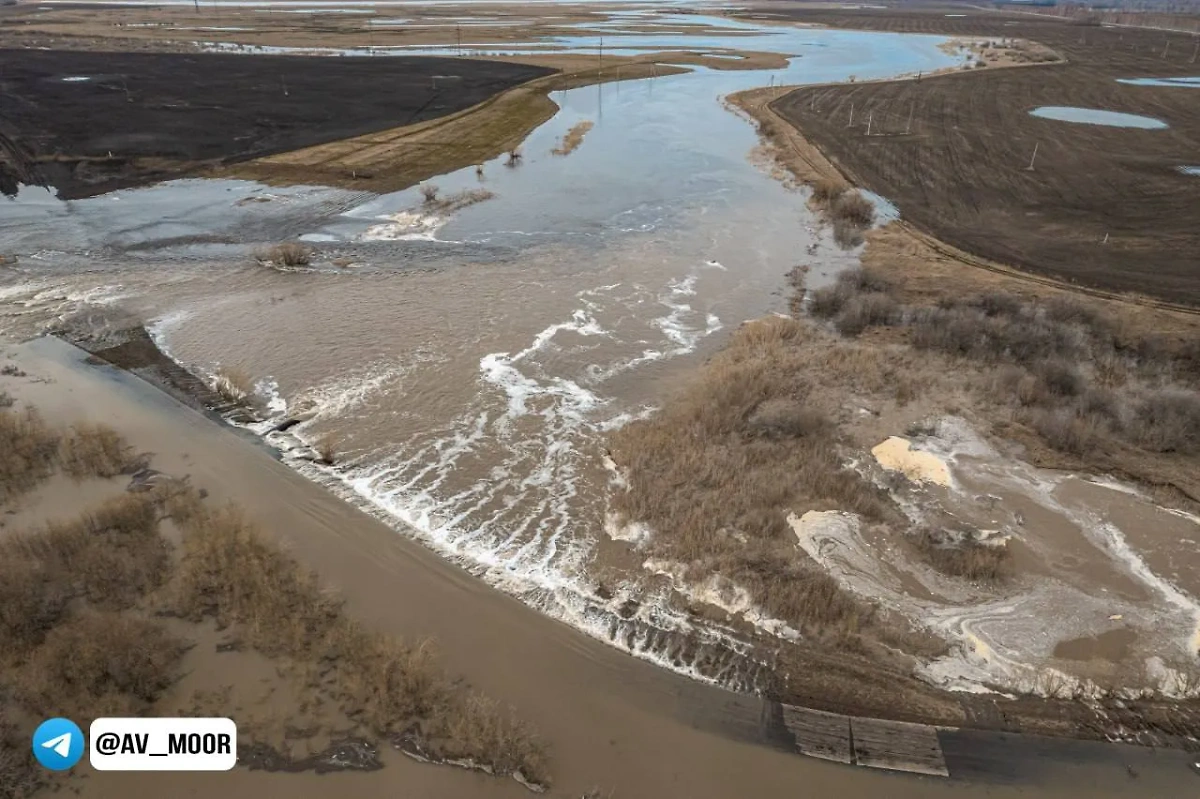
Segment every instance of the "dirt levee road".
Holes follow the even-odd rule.
[[[470,107],[507,88],[549,73],[548,69],[520,64],[431,57],[358,58],[3,50],[0,54],[4,90],[0,94],[0,143],[8,142],[0,151],[0,171],[19,175],[33,165],[42,181],[54,186],[63,198],[72,199],[188,173],[208,164],[235,162],[439,117]]]
[[[958,73],[920,80],[804,88],[773,105],[854,180],[894,201],[907,221],[962,249],[1028,270],[1103,289],[1143,293],[1179,302],[1200,303],[1196,255],[1200,250],[1200,179],[1180,169],[1195,164],[1200,147],[1200,89],[1188,85],[1160,86],[1122,84],[1118,78],[1200,75],[1200,65],[1191,64],[1196,37],[1162,32],[1109,29],[980,13],[964,18],[885,12],[833,15],[798,13],[798,18],[841,26],[1031,39],[1050,46],[1068,59],[1066,64]],[[1029,112],[1043,106],[1071,106],[1151,117],[1167,127],[1148,129],[1068,122],[1034,117]]]

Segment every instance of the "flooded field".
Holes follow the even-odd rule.
[[[1031,115],[1041,118],[1075,123],[1155,130],[1169,127],[1165,122],[1150,117],[1106,110],[1059,106],[1044,106],[1031,110]]]
[[[718,621],[698,622],[686,593],[624,548],[624,572],[616,583],[596,577],[598,551],[626,533],[606,526],[607,499],[621,484],[605,454],[608,433],[655,410],[743,322],[786,307],[783,276],[802,260],[823,279],[857,263],[857,253],[840,249],[806,205],[806,193],[788,188],[750,157],[759,142],[752,126],[720,103],[731,92],[764,85],[862,81],[962,67],[964,56],[946,53],[946,37],[788,28],[693,15],[665,22],[704,26],[698,36],[629,33],[630,18],[617,17],[604,37],[604,53],[673,49],[771,51],[792,57],[786,70],[708,71],[590,86],[552,94],[560,110],[509,156],[430,180],[427,187],[382,195],[311,186],[271,187],[244,181],[184,180],[62,203],[40,188],[24,187],[0,214],[0,251],[20,259],[0,272],[0,331],[16,340],[62,324],[95,328],[143,321],[162,350],[205,377],[234,369],[248,374],[266,419],[253,426],[294,468],[525,603],[615,646],[692,676],[743,689],[762,688],[745,606]],[[971,443],[941,455],[956,462],[945,503],[993,493],[1029,520],[1044,511],[1075,525],[1069,536],[1023,541],[1045,570],[1016,596],[965,596],[857,561],[853,536],[840,535],[848,554],[829,555],[814,533],[799,544],[834,576],[949,640],[953,657],[926,666],[931,682],[964,690],[1041,690],[1039,676],[1048,662],[1074,679],[1109,676],[1093,662],[1146,664],[1169,643],[1172,655],[1194,646],[1196,581],[1185,565],[1196,520],[1170,516],[1120,487],[1022,470]],[[314,247],[313,262],[284,270],[254,262],[254,252],[294,238]],[[570,52],[600,52],[591,35],[537,43]],[[1149,520],[1173,533],[1168,544],[1135,537]],[[563,138],[583,123],[592,123],[580,143],[561,156]],[[337,448],[333,466],[316,463],[314,449],[322,440]],[[1072,612],[1047,624],[1040,617],[1063,606]],[[884,219],[896,212],[880,197]]]

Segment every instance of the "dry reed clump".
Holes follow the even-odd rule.
[[[92,477],[109,478],[135,471],[141,464],[140,459],[134,455],[131,449],[118,432],[105,424],[80,423],[73,426],[63,438],[60,449],[61,466],[64,472],[76,480]]]
[[[60,436],[58,432],[50,428],[36,409],[28,408],[23,411],[0,410],[0,506],[30,490],[53,473],[57,463]]]
[[[305,266],[311,263],[312,257],[315,251],[311,246],[298,242],[287,242],[256,250],[254,254],[255,259],[261,263],[267,263],[280,267],[286,267]]]
[[[868,227],[874,222],[875,214],[874,205],[857,190],[844,192],[835,198],[829,206],[829,211],[834,221],[839,221],[862,228]]]
[[[518,773],[530,781],[545,782],[543,747],[522,723],[481,715],[478,706],[444,674],[429,643],[410,646],[400,640],[361,628],[342,613],[341,603],[322,590],[315,576],[267,540],[233,507],[212,511],[192,506],[183,526],[184,551],[174,604],[178,612],[191,619],[214,617],[222,624],[239,624],[251,645],[268,655],[283,655],[297,660],[324,664],[328,670],[326,685],[349,716],[378,735],[396,740],[417,733],[423,745],[437,757],[464,757],[499,774]]]
[[[806,375],[818,373],[805,326],[792,318],[774,317],[747,324],[735,335],[729,347],[705,366],[696,382],[652,418],[623,427],[612,438],[613,457],[627,470],[629,489],[614,497],[614,509],[626,518],[647,524],[656,533],[647,546],[653,555],[689,565],[688,579],[699,580],[718,573],[746,589],[763,610],[813,634],[830,633],[837,637],[870,621],[871,609],[848,595],[801,554],[786,520],[787,512],[838,506],[872,520],[896,519],[896,512],[887,496],[844,465],[838,451],[837,430],[818,403]]]
[[[993,389],[987,401],[1011,404],[1017,409],[1016,416],[1054,450],[1084,458],[1112,451],[1116,442],[1134,446],[1146,451],[1194,456],[1200,452],[1200,398],[1195,390],[1200,381],[1200,344],[1170,345],[1153,337],[1134,337],[1094,305],[1070,296],[1056,296],[1044,301],[1031,301],[1001,292],[990,292],[970,299],[946,301],[936,307],[907,308],[889,301],[891,288],[878,274],[859,271],[843,274],[834,285],[811,293],[809,311],[818,318],[831,319],[842,334],[853,336],[874,325],[901,326],[913,347],[996,366],[988,382]]]
[[[334,433],[330,432],[323,435],[316,443],[314,448],[321,463],[328,465],[332,465],[336,462],[340,449],[340,438]]]
[[[439,187],[434,184],[430,184],[426,183],[419,186],[419,190],[423,198],[424,204],[429,205],[435,203],[437,200],[439,192]]]
[[[171,571],[170,546],[158,533],[158,509],[151,495],[122,495],[71,521],[51,523],[38,530],[15,534],[0,541],[0,599],[0,637],[13,652],[37,644],[64,615],[69,603],[80,600],[100,609],[122,610],[132,607],[144,596],[165,583]]]
[[[923,527],[911,535],[910,539],[917,550],[934,569],[943,574],[976,582],[1000,582],[1010,577],[1012,570],[1012,556],[1007,546],[980,543],[969,536],[944,529]]]
[[[812,185],[811,198],[815,203],[823,207],[827,207],[849,190],[849,186],[844,182],[828,179],[820,179]]]
[[[551,152],[555,155],[560,156],[564,156],[568,155],[578,148],[582,143],[585,136],[593,127],[594,123],[588,119],[577,124],[570,128],[561,141]]]
[[[65,715],[86,724],[89,719],[102,716],[125,716],[142,714],[178,677],[179,663],[188,645],[169,633],[160,623],[123,614],[85,611],[73,616],[50,631],[20,671],[15,690],[23,706],[40,716]]]
[[[433,211],[441,213],[449,213],[458,211],[475,204],[485,201],[494,197],[494,193],[485,189],[466,190],[437,199],[427,201],[426,205]]]
[[[213,389],[224,399],[233,404],[248,404],[253,397],[255,390],[254,381],[246,370],[237,367],[221,366],[217,370],[213,379]]]

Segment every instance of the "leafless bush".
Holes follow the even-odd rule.
[[[330,432],[322,436],[315,445],[315,449],[321,462],[327,465],[332,465],[337,459],[340,447],[340,440],[334,433]]]
[[[863,229],[856,224],[840,219],[835,219],[832,224],[834,241],[840,248],[849,249],[861,245],[864,241]]]
[[[1200,394],[1178,390],[1164,390],[1151,393],[1135,406],[1131,425],[1133,436],[1143,447],[1160,452],[1174,452],[1190,455],[1200,452]]]
[[[522,160],[523,156],[519,148],[514,148],[507,153],[507,158],[505,165],[509,167],[516,167]]]
[[[1065,361],[1056,359],[1039,362],[1034,368],[1033,373],[1050,394],[1057,397],[1074,397],[1080,395],[1086,387],[1086,381],[1075,366]]]
[[[867,328],[873,326],[894,324],[900,314],[897,303],[888,295],[876,292],[855,295],[849,300],[835,318],[834,324],[840,333],[847,336],[857,336]]]
[[[860,267],[841,273],[833,285],[812,291],[809,312],[818,318],[833,318],[842,312],[854,297],[866,293],[880,296],[872,299],[869,304],[877,311],[882,311],[886,300],[890,300],[886,295],[894,288],[888,279],[877,271]],[[896,309],[895,303],[891,303],[892,310]]]
[[[308,265],[311,261],[314,251],[312,247],[298,242],[286,242],[267,248],[256,250],[255,257],[259,262],[271,264],[277,266],[291,267]]]
[[[15,405],[16,400],[11,395],[0,389],[0,410],[11,408]]]
[[[530,728],[512,710],[477,692],[470,692],[452,705],[440,732],[445,738],[444,750],[447,757],[488,763],[498,775],[520,774],[525,781],[544,785],[549,781],[544,744]]]
[[[39,715],[64,715],[79,719],[82,723],[99,716],[139,715],[177,678],[179,662],[187,647],[183,642],[168,633],[161,623],[113,613],[82,612],[51,630],[18,677],[16,690],[24,706]]]
[[[439,187],[433,184],[421,184],[419,188],[424,199],[424,203],[428,205],[433,203],[438,199]]]
[[[1021,311],[1023,304],[1019,297],[1005,292],[995,291],[980,295],[970,303],[982,310],[988,316],[1015,316]]]
[[[1031,412],[1030,420],[1032,426],[1049,446],[1057,450],[1078,456],[1084,456],[1093,451],[1103,438],[1103,423],[1094,416],[1081,415],[1073,408],[1043,409]]]
[[[834,200],[830,206],[831,217],[836,221],[842,221],[861,228],[869,227],[874,221],[875,215],[874,205],[858,191],[849,191],[843,193]]]
[[[1011,576],[1012,562],[1011,553],[1007,546],[980,543],[970,536],[939,528],[922,527],[910,537],[918,551],[934,569],[946,575],[976,582],[996,582],[1004,580]]]
[[[254,395],[254,381],[246,370],[233,366],[222,366],[217,369],[214,379],[213,388],[222,398],[233,404],[247,404]]]
[[[812,199],[818,204],[822,206],[827,206],[847,191],[849,190],[849,186],[842,181],[826,179],[822,179],[815,182],[812,187]]]
[[[823,412],[805,406],[797,401],[785,398],[773,398],[761,403],[749,417],[748,424],[752,431],[764,436],[777,438],[798,437],[806,437],[829,434],[834,428],[833,422]]]
[[[109,426],[103,424],[81,423],[73,426],[63,438],[61,445],[61,463],[64,472],[76,480],[91,477],[108,478],[134,471],[139,465],[138,459],[120,434]]]
[[[33,407],[21,412],[0,410],[0,505],[29,490],[52,474],[56,465],[60,437],[58,433],[48,427],[39,413]]]

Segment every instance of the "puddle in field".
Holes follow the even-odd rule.
[[[1140,86],[1171,87],[1194,88],[1200,88],[1200,76],[1190,76],[1186,77],[1142,78],[1136,78],[1116,79],[1121,83]]]
[[[1168,125],[1160,120],[1150,117],[1106,110],[1058,106],[1043,106],[1030,111],[1031,115],[1041,118],[1075,123],[1144,129],[1166,129]]]
[[[1187,175],[1200,176],[1200,166],[1181,166],[1177,168],[1181,172]]]

